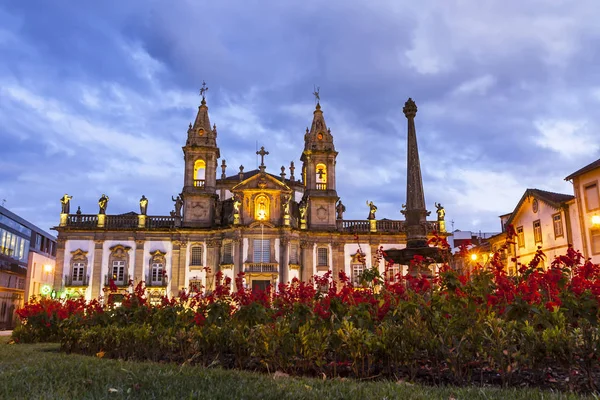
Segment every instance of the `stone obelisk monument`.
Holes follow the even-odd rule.
[[[440,249],[428,246],[427,242],[428,224],[426,218],[430,213],[425,209],[425,201],[417,141],[415,124],[414,120],[417,112],[417,107],[414,101],[410,98],[406,101],[403,111],[408,121],[407,154],[407,176],[405,209],[402,211],[405,215],[405,229],[407,237],[407,244],[405,249],[397,250],[387,250],[386,253],[396,263],[408,266],[416,254],[430,259],[431,263],[441,261]]]

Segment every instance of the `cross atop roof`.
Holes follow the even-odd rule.
[[[208,90],[209,89],[206,85],[205,81],[203,81],[202,86],[202,88],[200,90],[200,96],[201,94],[203,101],[205,98],[205,94]]]
[[[261,147],[260,151],[257,151],[256,154],[261,156],[261,166],[260,164],[261,170],[264,170],[265,165],[264,164],[264,156],[269,154],[269,152],[267,151],[265,151],[264,146],[261,146]]]

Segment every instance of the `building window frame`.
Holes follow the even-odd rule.
[[[71,285],[76,286],[82,286],[87,284],[88,258],[87,256],[88,252],[81,249],[77,249],[71,253],[70,266],[70,278],[68,275],[66,278],[66,282]]]
[[[524,229],[523,226],[520,226],[516,228],[517,237],[518,247],[521,248],[525,247]]]
[[[252,253],[252,257],[253,263],[271,263],[271,239],[260,239],[254,238],[252,244],[253,244]]]
[[[600,228],[593,228],[589,230],[590,234],[590,250],[592,255],[596,255],[600,254]]]
[[[222,261],[221,263],[225,265],[230,265],[234,263],[233,258],[233,242],[231,241],[225,241],[222,246]]]
[[[600,209],[600,194],[598,188],[598,181],[591,182],[586,183],[588,184],[583,185],[583,189],[584,199],[586,207],[586,211],[589,212],[595,211]],[[595,199],[596,206],[594,208],[590,208],[590,199],[588,195],[588,190],[595,189],[593,192]]]
[[[555,238],[564,237],[564,229],[562,219],[562,215],[559,211],[558,213],[552,215],[553,226],[554,230],[554,234]]]
[[[328,247],[322,246],[321,247],[317,247],[317,266],[320,267],[324,267],[329,266],[329,251]]]
[[[532,225],[533,227],[534,240],[535,244],[542,243],[542,231],[541,222],[538,218],[538,220],[533,221]]]
[[[110,285],[111,279],[116,286],[126,286],[129,282],[129,277],[128,273],[129,265],[129,252],[131,247],[119,244],[110,248],[109,263],[109,269],[106,281],[106,285]]]
[[[203,266],[204,248],[203,244],[199,243],[200,244],[194,244],[190,246],[190,266],[194,266],[201,267]]]
[[[146,286],[165,286],[167,278],[166,271],[166,253],[159,250],[156,250],[149,253],[151,256],[149,262],[148,278],[146,281]]]

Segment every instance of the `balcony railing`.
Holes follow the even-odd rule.
[[[145,226],[139,227],[139,216],[135,214],[133,215],[106,215],[105,224],[105,229],[126,229],[131,230],[140,228],[141,229],[175,229],[177,217],[169,216],[147,216],[145,222]],[[98,229],[98,215],[93,215],[74,214],[67,217],[67,226],[69,227],[83,229]]]
[[[107,215],[105,223],[106,228],[110,229],[121,228],[130,229],[138,227],[138,215]]]
[[[370,228],[370,224],[368,220],[337,220],[336,222],[338,230],[349,232],[369,232]]]
[[[76,279],[73,277],[69,275],[65,275],[65,280],[64,278],[65,286],[66,287],[87,287],[89,284],[89,275],[86,275],[81,278],[83,279]]]
[[[104,282],[105,286],[109,286],[110,284],[111,279],[117,287],[124,287],[129,285],[129,277],[127,272],[126,270],[122,278],[123,279],[117,279],[119,278],[113,275],[105,275],[105,278]]]
[[[167,276],[162,276],[158,278],[154,278],[152,277],[152,273],[148,273],[148,274],[145,281],[145,286],[148,287],[166,287],[168,282],[168,280]]]
[[[194,187],[204,188],[205,184],[205,180],[203,179],[194,179],[193,184]]]
[[[277,263],[246,263],[244,266],[244,273],[277,273],[279,264]]]
[[[175,221],[176,217],[164,216],[148,216],[146,220],[146,227],[150,229],[163,228],[175,228]]]
[[[92,228],[96,227],[98,223],[98,219],[97,215],[77,214],[68,215],[67,220],[67,226],[79,227],[83,228],[88,227]]]
[[[386,232],[403,232],[404,230],[404,221],[396,220],[379,220],[377,221],[376,222],[376,227],[377,231]]]
[[[327,184],[325,183],[316,183],[316,189],[319,190],[327,190]]]

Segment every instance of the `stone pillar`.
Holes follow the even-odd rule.
[[[207,266],[210,268],[206,275],[206,286],[205,284],[207,290],[213,290],[215,286],[215,276],[219,266],[219,259],[221,243],[221,240],[217,239],[208,239],[207,242]]]
[[[314,273],[313,257],[314,253],[314,247],[315,241],[301,240],[300,244],[301,252],[301,270],[300,277],[303,282],[308,282]]]
[[[102,257],[103,255],[103,240],[95,240],[94,253],[94,258],[92,274],[92,278],[90,283],[92,286],[91,295],[92,299],[97,299],[103,295],[102,289],[104,284],[102,273],[102,269],[103,261]]]
[[[105,225],[105,219],[106,215],[104,214],[98,214],[97,225],[98,228],[103,228]]]
[[[279,272],[279,281],[284,284],[288,283],[289,279],[289,243],[290,241],[288,237],[282,237],[280,241],[280,249]]]
[[[145,228],[146,220],[146,215],[141,214],[139,215],[138,216],[138,228]]]
[[[233,272],[234,276],[234,290],[237,290],[235,284],[235,280],[238,277],[239,273],[243,271],[243,238],[237,238],[233,240],[233,254],[234,268]]]
[[[53,289],[56,290],[63,288],[64,268],[64,262],[66,257],[65,252],[65,248],[66,240],[60,237],[60,233],[57,242],[57,249],[56,254],[54,276]]]
[[[377,244],[370,243],[371,261],[371,265],[367,265],[367,268],[374,267],[376,267],[378,269],[379,269],[379,265],[377,262],[377,252],[379,248],[379,245]]]
[[[59,226],[66,226],[67,224],[68,218],[68,214],[64,213],[61,213],[60,216],[60,221]]]
[[[333,263],[332,267],[333,279],[338,282],[338,289],[340,285],[340,281],[339,274],[340,272],[345,270],[345,262],[344,264],[345,259],[344,248],[345,243],[341,241],[336,242],[332,243],[332,257]]]
[[[172,243],[171,266],[171,270],[169,280],[170,292],[168,289],[166,293],[170,293],[170,297],[177,297],[179,293],[179,275],[181,274],[180,261],[180,251],[181,241],[173,241]]]
[[[186,286],[186,277],[187,267],[186,263],[187,249],[187,242],[180,242],[179,259],[179,270],[177,283],[178,287],[178,290],[183,290]]]
[[[146,277],[144,274],[144,267],[143,263],[144,255],[144,246],[145,240],[136,240],[135,256],[134,263],[133,278],[134,288],[141,280],[145,281]]]

